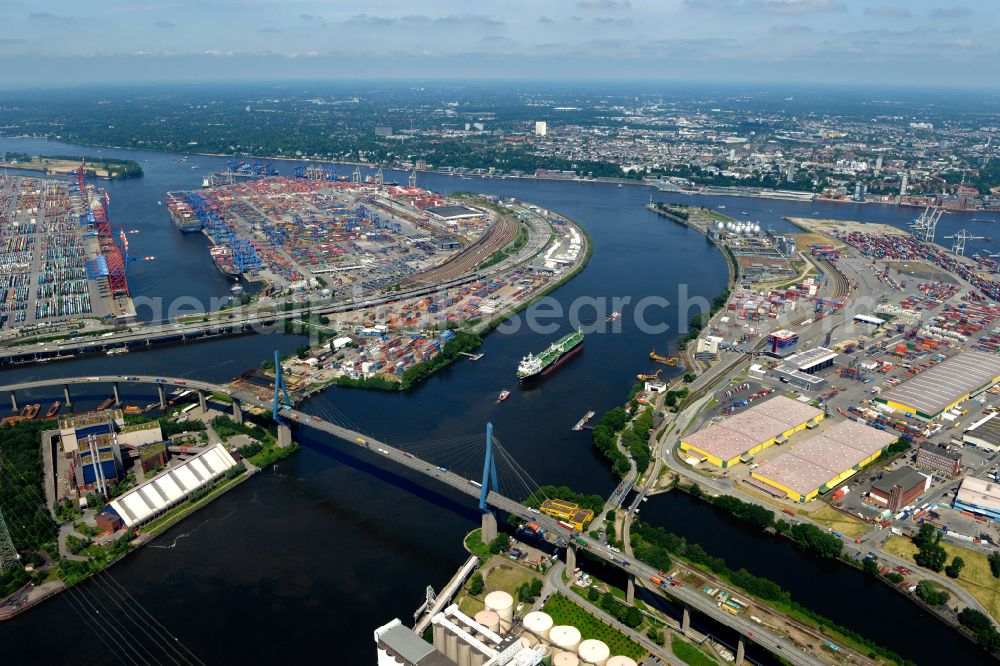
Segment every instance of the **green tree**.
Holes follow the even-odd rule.
[[[485,586],[483,577],[480,572],[476,571],[471,577],[468,591],[473,596],[479,596],[483,591]]]
[[[958,578],[965,565],[964,560],[959,556],[955,556],[950,564],[945,569],[946,575],[952,578]]]
[[[950,597],[949,593],[945,590],[939,590],[930,580],[921,580],[916,587],[916,595],[927,604],[934,606],[938,606],[947,603]]]
[[[643,614],[634,606],[632,607],[628,607],[624,615],[623,621],[625,625],[633,629],[641,626],[643,619]]]
[[[870,575],[877,576],[879,572],[879,568],[878,563],[876,558],[866,558],[863,562],[863,570]]]
[[[996,578],[1000,578],[1000,551],[995,550],[989,554],[988,561],[992,575]]]
[[[592,585],[588,590],[587,594],[587,598],[591,603],[595,603],[599,601],[601,595],[599,591]]]
[[[505,534],[500,534],[493,540],[491,542],[489,546],[489,552],[495,555],[506,551],[509,544],[509,537]]]

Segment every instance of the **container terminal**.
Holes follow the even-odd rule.
[[[82,167],[73,181],[0,175],[0,335],[31,335],[80,323],[82,328],[91,319],[106,325],[126,324],[134,320],[135,312],[130,296],[125,269],[127,262],[127,239],[122,231],[116,236],[108,217],[109,199],[107,193],[85,182]]]

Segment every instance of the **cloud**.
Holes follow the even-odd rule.
[[[802,34],[816,32],[813,28],[809,26],[801,24],[778,24],[770,27],[768,32],[780,34]]]
[[[555,22],[553,19],[547,16],[542,16],[537,19],[537,23],[544,24],[554,24]]]
[[[176,24],[170,21],[166,20],[158,20],[153,24],[157,27],[161,28],[168,29],[176,27]]]
[[[766,13],[796,15],[824,13],[836,13],[845,12],[847,8],[845,4],[839,0],[754,0],[752,6]]]
[[[264,27],[259,29],[260,33],[272,34],[281,33],[284,31],[274,27],[267,26],[269,27]]]
[[[463,13],[440,17],[436,19],[436,23],[447,25],[471,25],[492,26],[496,27],[504,25],[504,22],[488,16],[474,14]]]
[[[937,8],[931,11],[931,16],[934,18],[946,19],[953,18],[958,18],[970,16],[972,12],[969,8],[962,6],[950,6],[952,7]]]
[[[351,17],[345,22],[349,23],[378,26],[391,25],[397,23],[399,19],[389,17],[375,16],[364,14],[360,14]]]
[[[59,15],[44,11],[42,12],[33,12],[28,15],[28,19],[31,21],[49,23],[75,23],[79,21],[78,17]]]
[[[621,10],[630,8],[631,4],[629,0],[578,0],[575,4],[576,8],[587,9]]]
[[[592,22],[596,24],[614,26],[625,27],[633,25],[633,19],[626,17],[617,18],[603,17],[598,18],[593,18]]]
[[[485,42],[498,43],[506,42],[508,43],[512,43],[515,41],[507,37],[502,36],[498,35],[488,35],[483,37],[481,41]]]
[[[0,37],[0,46],[17,45],[27,43],[27,40],[20,38],[4,37]]]
[[[864,15],[887,18],[907,18],[913,15],[907,8],[883,4],[877,4],[864,8]]]
[[[322,22],[323,18],[317,15],[306,13],[301,13],[299,16],[300,19],[306,22]]]

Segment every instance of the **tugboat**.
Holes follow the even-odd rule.
[[[510,394],[511,394],[509,390],[507,389],[503,389],[499,395],[496,402],[500,402],[504,401],[509,398]]]
[[[613,312],[607,317],[607,321],[616,321],[620,319],[621,317],[621,313],[617,311],[616,311],[614,312]]]

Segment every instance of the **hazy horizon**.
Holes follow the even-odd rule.
[[[267,2],[256,0],[167,0],[153,4],[122,0],[89,5],[55,0],[44,9],[16,0],[0,8],[0,53],[7,65],[0,74],[0,88],[18,88],[94,84],[167,82],[373,80],[596,81],[843,84],[980,88],[1000,86],[1000,12],[987,0],[953,3],[937,0],[559,0],[542,4],[517,0],[469,5],[454,0],[420,3],[381,0],[361,6],[318,0]]]

